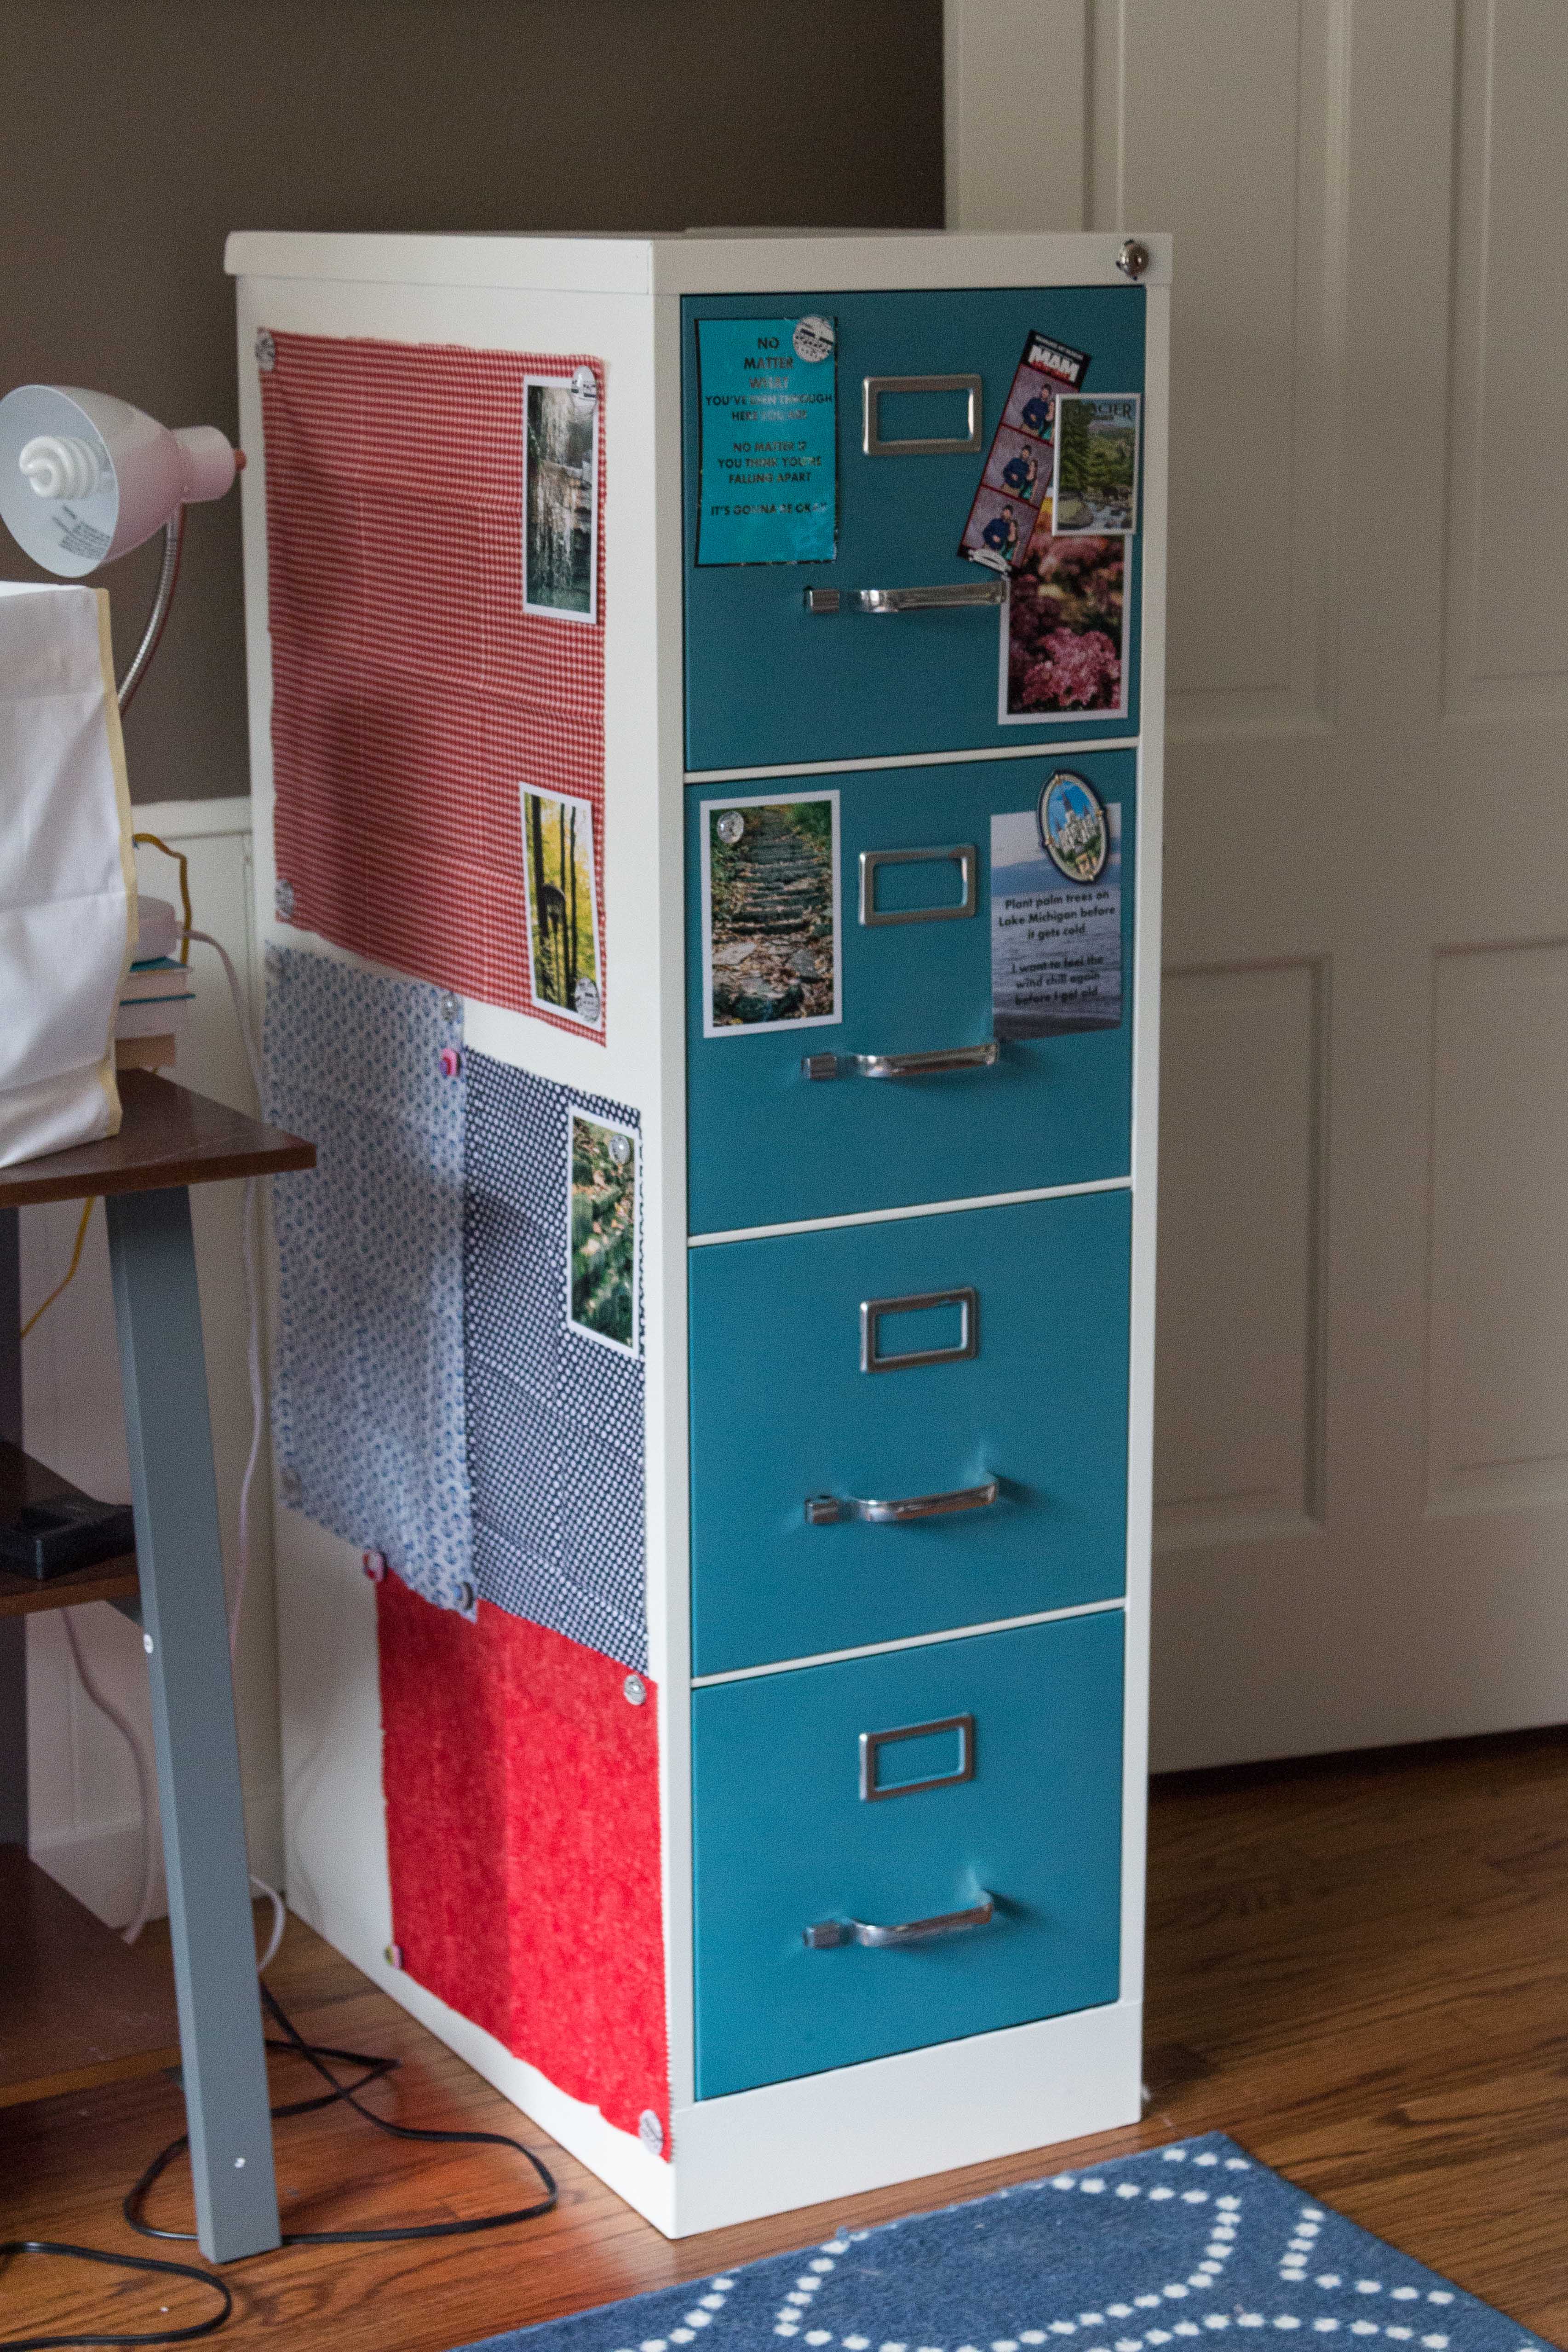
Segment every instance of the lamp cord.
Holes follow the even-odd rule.
[[[542,2158],[521,2140],[495,2132],[421,2128],[393,2123],[363,2105],[358,2094],[399,2068],[398,2059],[306,2042],[264,1982],[259,1987],[264,2006],[286,2038],[267,2037],[268,2050],[302,2056],[329,2086],[324,2092],[271,2107],[273,2120],[289,2118],[343,2102],[376,2128],[398,2139],[423,2143],[480,2144],[508,2148],[525,2158],[546,2193],[527,2205],[467,2220],[368,2230],[285,2233],[282,2246],[387,2243],[463,2236],[541,2218],[557,2206],[559,2188]],[[36,2253],[90,2261],[111,2266],[193,2279],[212,2288],[222,2297],[222,2309],[200,2325],[154,2333],[55,2335],[0,2339],[0,2352],[75,2352],[75,2347],[130,2347],[185,2342],[215,2333],[230,2315],[234,2302],[226,2283],[214,2272],[191,2264],[105,2252],[58,2242],[18,2240],[0,2242],[0,2263],[16,2254]],[[188,2135],[181,2135],[155,2156],[123,2200],[124,2219],[138,2234],[165,2241],[191,2241],[195,2233],[158,2228],[144,2220],[145,2200],[168,2167],[188,2146]],[[359,2070],[353,2081],[341,2082],[327,2061]]]
[[[356,2094],[399,2065],[399,2061],[307,2044],[264,1980],[259,1987],[264,2008],[287,2038],[282,2043],[268,2039],[268,2048],[289,2050],[304,2058],[330,2087],[324,2095],[271,2108],[274,2119],[312,2111],[342,2101],[378,2130],[401,2140],[426,2143],[486,2145],[511,2149],[531,2168],[546,2193],[528,2205],[465,2220],[357,2231],[285,2232],[279,2242],[284,2246],[399,2242],[473,2234],[542,2217],[556,2206],[559,2191],[552,2175],[534,2150],[510,2136],[489,2131],[418,2128],[392,2122],[363,2105]],[[191,2241],[195,2233],[154,2227],[144,2220],[145,2200],[165,2168],[188,2147],[188,2135],[181,2135],[157,2154],[125,2197],[122,2210],[127,2223],[141,2235],[165,2240]],[[327,2063],[329,2058],[366,2070],[357,2083],[341,2084]],[[0,2345],[0,2352],[15,2352],[15,2347]]]
[[[26,2253],[62,2257],[194,2280],[213,2289],[222,2298],[220,2310],[197,2325],[169,2331],[138,2334],[43,2335],[4,2341],[4,2352],[58,2352],[58,2347],[133,2347],[180,2343],[210,2335],[224,2325],[233,2310],[233,2295],[224,2280],[215,2273],[189,2264],[91,2249],[65,2242],[26,2239],[0,2242],[0,2262]]]

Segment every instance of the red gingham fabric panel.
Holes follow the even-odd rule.
[[[593,808],[600,975],[607,1011],[604,867],[605,366],[590,354],[527,354],[277,332],[272,367],[260,373],[266,439],[277,875],[291,886],[294,923],[394,969],[602,1042],[604,1037],[531,997],[520,796],[523,784],[583,798]],[[524,377],[566,378],[586,364],[599,383],[596,615],[592,625],[522,610]]]

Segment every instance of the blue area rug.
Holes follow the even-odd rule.
[[[1312,2199],[1217,2134],[1026,2184],[909,2221],[837,2233],[821,2245],[492,2338],[469,2352],[1185,2352],[1196,2338],[1263,2347],[1263,2331],[1303,2331],[1327,2352],[1544,2352],[1545,2342]]]

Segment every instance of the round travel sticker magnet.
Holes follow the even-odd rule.
[[[807,315],[795,324],[792,340],[795,352],[801,360],[809,363],[820,362],[834,352],[836,345],[836,330],[834,321],[817,315]]]
[[[1097,881],[1106,866],[1110,847],[1110,827],[1105,805],[1089,781],[1069,772],[1057,772],[1042,788],[1037,806],[1037,824],[1041,845],[1059,871],[1075,882],[1087,885]]]

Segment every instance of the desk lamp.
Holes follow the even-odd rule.
[[[133,406],[110,395],[72,387],[31,384],[17,387],[0,400],[0,517],[28,557],[55,575],[77,580],[136,548],[163,530],[164,551],[153,603],[142,642],[116,693],[122,714],[137,690],[160,640],[178,577],[184,505],[224,496],[245,460],[217,428],[201,425],[170,431]]]

